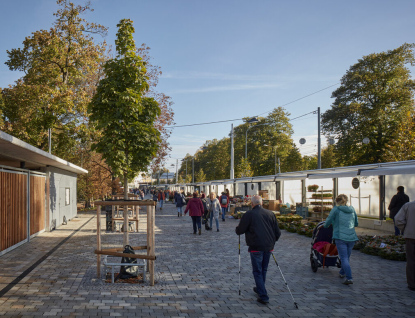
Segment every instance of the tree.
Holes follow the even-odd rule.
[[[12,70],[22,71],[26,74],[13,85],[2,90],[3,99],[2,112],[4,123],[0,128],[16,137],[44,150],[48,149],[48,129],[52,129],[52,149],[54,154],[66,158],[76,151],[76,145],[89,137],[87,106],[94,93],[96,85],[101,74],[100,66],[105,57],[106,43],[96,44],[91,34],[106,35],[106,28],[100,25],[88,22],[81,18],[81,14],[92,10],[88,4],[84,6],[76,6],[72,3],[65,0],[57,0],[60,9],[55,13],[56,20],[51,30],[42,30],[34,32],[23,41],[23,48],[13,49],[7,52],[9,60],[4,63]]]
[[[303,165],[302,169],[305,170],[312,170],[317,169],[318,163],[318,159],[316,155],[310,156],[306,156],[308,155],[305,156],[304,155],[302,159]]]
[[[174,124],[174,112],[172,108],[173,103],[171,97],[157,91],[156,90],[159,78],[162,74],[161,68],[151,63],[150,48],[143,43],[140,48],[137,49],[137,53],[142,57],[146,64],[149,87],[148,91],[143,95],[147,97],[153,97],[158,103],[161,111],[160,115],[156,118],[155,126],[160,132],[160,139],[158,151],[151,165],[151,169],[155,171],[164,164],[169,152],[172,148],[169,146],[168,139],[173,131],[165,127]]]
[[[143,96],[148,89],[147,77],[145,65],[141,57],[137,54],[133,36],[134,31],[133,22],[128,19],[124,19],[119,22],[116,43],[116,58],[107,61],[104,66],[105,78],[100,81],[97,90],[90,105],[91,120],[102,133],[102,138],[92,147],[102,154],[106,162],[117,175],[122,175],[124,179],[124,197],[128,200],[128,178],[133,178],[137,172],[144,171],[156,154],[160,140],[160,133],[154,126],[156,120],[160,113],[160,108],[154,98]]]
[[[341,86],[333,92],[332,96],[335,100],[330,109],[325,112],[322,117],[323,131],[327,134],[334,135],[337,140],[335,150],[339,163],[343,165],[349,165],[375,163],[384,161],[388,147],[395,137],[396,133],[408,112],[413,113],[415,81],[411,79],[408,64],[414,66],[415,62],[413,51],[415,45],[406,43],[396,49],[385,52],[371,54],[362,58],[348,70],[341,80]],[[362,140],[366,137],[371,141],[367,144],[363,144]]]
[[[335,150],[335,146],[333,145],[329,145],[326,147],[322,148],[321,153],[321,167],[324,168],[331,168],[339,166],[337,163]]]
[[[195,178],[196,182],[203,182],[207,181],[206,176],[206,175],[203,170],[201,167],[195,175]]]
[[[385,161],[396,161],[415,160],[415,115],[408,111],[406,115],[402,120],[401,124],[396,131],[394,137],[389,145],[387,145],[387,150],[385,154]]]
[[[240,162],[236,167],[236,176],[239,178],[246,177],[250,177],[254,176],[254,174],[250,165],[248,161],[243,157],[242,157]]]
[[[292,145],[291,149],[288,154],[288,156],[284,159],[282,164],[281,167],[281,171],[284,172],[301,171],[303,166],[303,163],[301,154],[298,149],[294,143],[292,143]]]

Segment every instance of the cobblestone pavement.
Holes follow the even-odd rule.
[[[0,303],[0,317],[33,317],[46,316],[69,317],[77,316],[86,317],[120,316],[127,317],[335,317],[415,317],[415,293],[407,289],[405,273],[405,263],[386,260],[354,251],[351,260],[355,284],[347,286],[342,285],[337,268],[319,269],[315,274],[311,271],[309,257],[311,239],[294,233],[283,232],[280,240],[276,243],[275,255],[299,308],[295,308],[275,263],[271,259],[267,279],[267,287],[270,297],[270,304],[266,306],[257,303],[252,288],[254,284],[248,252],[242,236],[241,265],[241,297],[238,293],[238,238],[233,231],[239,220],[228,219],[220,224],[220,232],[203,230],[202,235],[193,235],[190,216],[178,217],[173,204],[167,203],[162,211],[156,210],[156,284],[152,287],[147,284],[108,284],[96,278],[96,257],[93,252],[96,246],[96,219],[94,213],[84,213],[53,232],[41,234],[30,242],[0,257]],[[143,215],[139,233],[131,235],[131,245],[145,245],[145,215]],[[122,245],[122,235],[118,233],[103,234],[104,247]],[[102,214],[102,225],[106,219]],[[13,281],[13,287],[7,291]]]

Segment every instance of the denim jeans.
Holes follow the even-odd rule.
[[[227,211],[227,207],[222,207],[222,220],[225,220],[225,214]]]
[[[344,275],[345,275],[348,280],[352,280],[352,273],[349,261],[355,241],[344,241],[339,239],[335,239],[335,243],[337,247],[338,252],[341,262],[341,269],[339,273],[339,274]]]
[[[163,205],[164,201],[163,200],[159,200],[160,204],[160,208],[163,208]]]
[[[183,213],[183,207],[177,207],[178,214],[179,212],[182,217]]]
[[[212,228],[212,222],[214,217],[213,213],[214,214],[212,210],[210,213],[210,228]],[[219,228],[219,223],[218,218],[215,218],[216,226],[218,230]]]
[[[195,234],[197,230],[197,229],[201,229],[201,216],[191,216],[193,225],[193,230]]]
[[[395,231],[395,235],[397,236],[401,234],[400,230],[398,230],[400,229],[396,227],[395,222],[395,216],[393,219]],[[403,236],[403,233],[402,234]]]
[[[260,251],[256,252],[250,252],[253,274],[259,298],[264,301],[268,302],[269,298],[265,287],[266,275],[269,262],[270,258],[271,252]]]

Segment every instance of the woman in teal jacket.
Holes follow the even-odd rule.
[[[333,224],[333,238],[335,241],[341,262],[341,269],[339,275],[342,278],[347,277],[342,283],[346,285],[353,284],[352,274],[349,260],[354,245],[358,238],[356,234],[355,229],[358,225],[357,215],[353,207],[346,205],[348,200],[347,195],[341,194],[335,199],[336,205],[331,211],[325,222],[324,227],[328,227]]]

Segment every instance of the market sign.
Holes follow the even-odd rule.
[[[360,184],[360,182],[358,178],[353,178],[352,181],[352,186],[354,189],[358,189]]]

